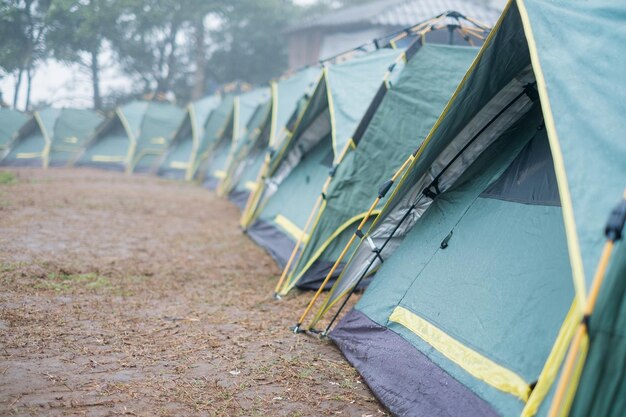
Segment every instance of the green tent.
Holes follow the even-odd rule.
[[[11,144],[17,136],[20,129],[29,119],[28,115],[16,110],[0,108],[0,161],[6,154]]]
[[[303,287],[318,287],[320,281],[324,279],[348,240],[367,213],[371,203],[372,184],[383,184],[401,165],[406,156],[416,148],[417,141],[427,135],[476,55],[476,48],[430,44],[422,45],[418,42],[406,52],[408,61],[395,83],[388,89],[384,89],[384,94],[374,114],[367,123],[362,123],[361,133],[353,137],[357,146],[338,167],[329,186],[313,227],[307,232],[309,236],[290,267],[288,273],[279,290],[279,294],[285,294],[296,285]],[[334,273],[334,278],[342,271],[340,266]],[[376,206],[374,214],[381,208]]]
[[[225,134],[231,119],[235,94],[229,93],[223,96],[219,104],[210,114],[205,123],[202,135],[197,149],[193,156],[192,177],[198,179],[202,179],[206,174],[206,165],[214,143]]]
[[[82,155],[76,160],[76,165],[83,166],[91,166],[128,172],[149,170],[155,159],[166,149],[183,117],[183,110],[176,106],[168,103],[141,101],[134,101],[122,106],[118,107],[99,128]]]
[[[305,95],[307,90],[312,88],[321,71],[319,68],[307,68],[271,83],[271,100],[259,106],[249,124],[245,138],[238,143],[237,148],[233,154],[232,162],[227,171],[226,179],[220,186],[221,194],[228,194],[230,200],[243,210],[250,194],[255,188],[258,175],[270,146],[275,147],[286,135],[288,131],[288,121],[296,118],[298,114],[298,105]]]
[[[253,172],[255,167],[248,167],[246,156],[248,156],[250,148],[256,143],[261,141],[261,136],[269,136],[269,131],[268,118],[271,111],[271,99],[258,105],[248,123],[245,136],[235,143],[233,145],[228,165],[225,170],[225,174],[219,183],[217,189],[217,194],[221,196],[228,195],[232,201],[231,192],[244,175],[244,167],[249,168],[248,177],[253,177],[248,180],[248,187],[254,185],[254,181],[258,172]],[[245,189],[239,193],[240,198],[234,200],[235,204],[242,209],[245,205],[249,191],[244,182],[241,186]],[[262,152],[258,152],[257,158],[253,158],[249,161],[253,166],[257,159],[263,161]]]
[[[354,146],[353,135],[393,63],[402,59],[403,51],[385,48],[341,63],[326,65],[311,97],[293,132],[275,150],[265,165],[256,189],[244,214],[242,222],[249,236],[268,251],[281,266],[285,265],[295,245],[301,238],[307,222],[307,216],[314,206],[332,167],[338,165],[344,157]]]
[[[216,190],[220,183],[226,176],[226,172],[230,163],[232,152],[236,147],[238,142],[246,135],[248,124],[255,114],[258,107],[269,100],[269,90],[266,88],[258,88],[251,91],[233,97],[224,128],[219,130],[216,135],[209,139],[205,154],[205,159],[202,163],[202,167],[199,171],[200,179],[207,188]]]
[[[168,149],[164,154],[157,173],[162,176],[172,178],[183,178],[190,181],[192,177],[193,162],[195,158],[195,154],[200,145],[200,141],[204,132],[204,127],[207,120],[212,111],[218,106],[221,100],[220,95],[216,94],[193,102],[187,106],[184,119],[177,131],[173,140]]]
[[[20,129],[19,133],[11,145],[9,152],[1,163],[7,165],[19,166],[23,165],[44,167],[66,165],[75,158],[84,147],[86,142],[93,134],[96,128],[102,121],[102,116],[92,110],[63,108],[64,109],[46,108],[46,109],[34,112],[30,120]]]
[[[329,335],[383,403],[395,415],[420,416],[517,416],[547,415],[557,376],[576,326],[581,322],[588,290],[602,250],[604,224],[608,213],[621,196],[626,182],[626,143],[621,136],[626,124],[619,110],[626,99],[626,86],[619,82],[625,60],[619,48],[626,41],[625,7],[606,2],[522,0],[509,4],[437,122],[418,150],[374,223],[365,234],[321,308],[312,326],[366,276],[377,271],[372,283],[354,309],[345,315]],[[623,415],[623,401],[611,404],[615,391],[608,390],[574,403],[574,409],[596,402],[577,415],[605,415],[588,412],[622,404],[615,415]],[[623,335],[603,339],[615,346],[624,361]],[[594,383],[583,380],[578,396],[589,396]],[[623,371],[605,386],[619,386],[623,394]]]
[[[160,158],[168,148],[176,133],[182,121],[185,114],[184,110],[177,106],[167,103],[151,102],[143,117],[140,133],[137,137],[137,142],[134,156],[129,170],[132,172],[154,172],[158,169],[158,165]]]

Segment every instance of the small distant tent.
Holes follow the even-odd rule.
[[[232,152],[236,149],[237,143],[246,135],[248,124],[253,117],[258,107],[269,100],[269,89],[265,88],[258,88],[251,91],[233,97],[232,104],[226,124],[224,129],[208,144],[206,152],[206,159],[200,172],[200,178],[205,186],[210,189],[216,190],[220,183],[226,176],[226,172],[232,156]]]
[[[378,399],[397,416],[547,416],[557,377],[575,328],[581,323],[595,270],[601,256],[606,217],[622,195],[626,182],[626,143],[621,135],[626,125],[619,108],[626,99],[626,86],[617,82],[623,75],[618,62],[625,62],[618,46],[626,43],[625,7],[609,2],[522,0],[511,2],[426,139],[419,148],[373,225],[364,234],[358,247],[314,319],[313,325],[368,274],[377,273],[363,297],[329,335],[364,378]],[[607,333],[616,321],[599,323],[591,316],[591,353],[597,352],[574,402],[573,415],[623,415],[624,373],[609,371],[625,361],[623,333]],[[610,364],[603,361],[602,350],[619,360]],[[605,390],[596,390],[593,380],[600,381]],[[623,264],[618,256],[614,268]],[[624,296],[619,290],[610,296]]]
[[[176,133],[182,121],[185,114],[184,110],[177,106],[167,103],[152,102],[144,116],[140,133],[137,139],[137,144],[134,156],[129,171],[137,173],[143,173],[158,170],[157,164],[162,156],[168,148]]]
[[[204,127],[208,118],[211,113],[219,104],[221,100],[221,96],[217,94],[192,102],[187,106],[185,116],[182,123],[178,129],[172,142],[163,157],[157,172],[158,175],[170,178],[183,178],[188,181],[192,179],[193,162],[202,137],[204,132]]]
[[[254,160],[247,161],[246,155],[250,155],[248,151],[255,142],[260,141],[260,137],[269,135],[268,119],[271,112],[271,99],[258,105],[248,123],[245,136],[234,144],[224,176],[219,182],[217,189],[217,194],[223,196],[228,195],[229,199],[242,209],[245,205],[247,193],[245,189],[240,193],[242,197],[232,199],[231,192],[244,175],[243,168],[247,166],[246,162],[254,163]],[[254,181],[258,172],[258,168],[256,173],[248,172],[253,177],[248,181]],[[257,159],[263,160],[262,157]]]
[[[300,102],[306,99],[307,92],[312,89],[321,72],[321,68],[316,67],[301,70],[271,83],[271,100],[259,106],[255,114],[250,121],[245,138],[241,140],[235,151],[225,179],[220,186],[221,194],[228,194],[229,199],[243,210],[250,194],[255,188],[259,173],[268,151],[278,146],[289,130],[288,121],[297,119],[303,106]]]
[[[17,136],[20,129],[29,119],[28,115],[16,110],[0,108],[0,160],[5,156],[8,151],[11,144]]]
[[[426,137],[477,53],[477,48],[431,44],[422,45],[418,40],[406,53],[408,62],[398,77],[397,81],[387,88],[370,120],[362,120],[360,132],[353,137],[356,147],[337,168],[326,192],[323,204],[316,218],[315,224],[306,231],[309,237],[299,250],[277,292],[283,296],[296,285],[305,288],[317,288],[320,281],[324,279],[348,240],[354,233],[357,226],[366,215],[371,204],[371,194],[375,184],[383,184],[402,164],[407,155],[415,149],[420,140]],[[340,266],[333,272],[333,279],[342,271]],[[375,214],[382,205],[374,209]]]
[[[18,135],[11,144],[9,152],[3,160],[1,164],[17,166],[40,166],[45,167],[67,165],[84,147],[86,142],[93,134],[96,128],[104,120],[101,115],[91,110],[63,108],[63,109],[48,108],[34,112],[31,118],[20,130]]]
[[[390,67],[395,62],[401,62],[403,51],[387,48],[383,48],[341,63],[326,65],[311,97],[292,134],[287,137],[273,153],[263,168],[256,188],[243,215],[242,223],[248,235],[271,254],[278,264],[284,267],[296,243],[302,238],[308,214],[312,210],[330,172],[355,145],[352,138],[356,128],[374,98]]]
[[[210,114],[204,125],[203,133],[200,137],[199,145],[193,156],[192,177],[198,180],[203,179],[206,174],[205,168],[211,151],[216,141],[224,135],[228,127],[232,112],[235,95],[231,92],[223,96],[219,104]]]
[[[164,151],[173,136],[183,117],[183,111],[176,106],[168,103],[141,101],[134,101],[122,106],[118,107],[98,129],[96,134],[87,146],[86,151],[76,160],[76,165],[83,166],[92,166],[101,168],[131,172],[137,167],[141,170],[147,169],[155,156]]]

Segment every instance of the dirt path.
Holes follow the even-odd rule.
[[[278,302],[269,298],[279,271],[270,258],[237,229],[238,209],[198,187],[169,181],[88,170],[16,170],[16,181],[4,174],[0,186],[0,408],[0,415],[110,415],[307,416],[311,415],[376,416],[385,415],[360,378],[331,343],[292,334],[287,330],[310,297],[307,293]]]

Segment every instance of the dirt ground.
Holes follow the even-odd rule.
[[[363,382],[331,343],[309,336],[291,334],[288,330],[312,295],[306,292],[277,302],[270,297],[279,271],[269,256],[245,237],[236,226],[239,212],[235,206],[196,186],[147,177],[128,177],[121,174],[88,170],[22,170],[0,173],[0,356],[0,415],[77,415],[100,416],[122,415],[293,416],[332,415],[364,417],[386,415]]]

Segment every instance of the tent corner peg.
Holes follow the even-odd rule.
[[[273,295],[273,299],[276,300],[282,300],[282,298],[280,294],[276,292]]]
[[[301,323],[299,323],[289,328],[294,334],[297,334],[306,333],[306,330],[305,330],[301,328]]]

